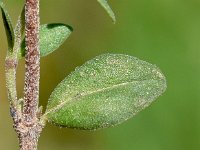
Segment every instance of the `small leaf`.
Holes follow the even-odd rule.
[[[87,62],[82,66],[78,68],[67,77],[58,85],[50,96],[45,115],[44,115],[48,121],[57,125],[71,128],[75,128],[87,130],[91,130],[113,126],[122,122],[130,118],[149,105],[166,90],[166,81],[164,76],[156,66],[131,56],[119,54],[103,54]]]
[[[19,17],[17,21],[17,24],[14,31],[15,31],[15,34],[18,34],[16,36],[20,34],[21,37],[24,33],[25,29],[25,6],[23,6],[23,8]]]
[[[16,53],[19,53],[19,51],[21,48],[21,44],[22,36],[24,35],[25,27],[25,6],[24,6],[20,15],[18,18],[17,23],[15,27],[14,33],[15,35],[15,45],[14,49],[16,50]]]
[[[116,21],[115,15],[108,3],[107,0],[97,0],[102,6],[106,11],[112,19],[115,24]]]
[[[11,19],[3,3],[3,2],[0,1],[0,6],[2,14],[2,16],[3,20],[6,33],[7,36],[8,48],[11,52],[12,51],[14,44],[14,33]]]
[[[59,23],[55,23],[53,24],[49,24],[41,25],[40,30],[39,36],[40,40],[40,56],[42,57],[47,55],[53,52],[54,51],[68,38],[72,31],[73,30],[72,27],[69,26],[64,24]],[[25,39],[24,39],[21,45],[21,56],[24,57],[25,55]]]

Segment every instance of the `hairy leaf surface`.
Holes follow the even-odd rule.
[[[164,76],[156,66],[131,56],[119,54],[103,54],[87,62],[83,66],[79,67],[61,82],[54,90],[50,97],[45,115],[50,122],[60,126],[89,130],[91,130],[113,126],[122,122],[130,118],[149,105],[166,90],[166,81]]]
[[[57,49],[58,49],[60,45],[62,45],[64,41],[68,38],[72,31],[72,28],[70,26],[63,24],[59,23],[55,23],[53,24],[47,24],[41,25],[40,30],[39,36],[40,42],[40,56],[42,57],[47,55],[51,53]],[[21,56],[24,57],[25,55],[25,39],[24,39],[21,45]]]
[[[17,23],[15,27],[15,30],[14,31],[16,36],[20,36],[18,35],[22,36],[24,34],[25,28],[25,6],[23,6],[23,8],[19,17],[18,18]]]
[[[25,6],[24,6],[20,15],[18,18],[17,23],[14,30],[15,38],[14,48],[13,48],[16,52],[18,54],[20,53],[21,45],[22,38],[24,34],[25,28]]]

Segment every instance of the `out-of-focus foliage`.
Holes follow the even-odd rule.
[[[109,3],[115,11],[118,20],[114,26],[95,0],[89,0],[88,5],[85,5],[86,0],[60,0],[55,2],[55,0],[41,0],[41,23],[44,24],[51,22],[61,22],[73,26],[74,31],[70,38],[56,52],[41,59],[41,88],[40,95],[41,105],[46,105],[48,97],[59,82],[78,66],[97,55],[107,52],[129,54],[158,65],[166,76],[168,80],[168,88],[165,94],[158,99],[153,105],[142,112],[128,122],[117,127],[91,132],[82,131],[67,129],[59,129],[51,125],[44,129],[39,142],[39,150],[64,150],[68,149],[73,150],[170,150],[198,150],[200,146],[200,88],[200,41],[200,2],[196,0],[142,0],[138,1],[132,0],[117,1],[109,0]],[[3,26],[2,19],[0,19],[0,87],[0,149],[12,150],[17,148],[17,138],[12,128],[12,121],[10,118],[6,92],[5,88],[4,69],[4,64],[5,53],[7,46],[5,32]],[[20,12],[23,5],[24,0],[4,0],[14,23]],[[22,76],[24,76],[24,65],[22,61],[19,66],[18,71],[18,78],[19,96],[23,96],[23,88],[24,84]]]
[[[14,33],[12,25],[12,22],[10,16],[7,11],[3,3],[0,1],[0,7],[2,15],[2,17],[4,24],[5,29],[7,37],[7,41],[9,50],[13,50],[12,49],[14,45]]]

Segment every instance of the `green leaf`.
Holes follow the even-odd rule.
[[[25,29],[25,6],[23,6],[23,8],[19,17],[17,21],[17,24],[14,31],[15,31],[16,36],[18,36],[20,34],[21,37],[24,33]]]
[[[7,37],[8,47],[10,51],[12,51],[14,44],[14,33],[11,19],[3,3],[3,2],[0,1],[0,6],[2,14],[2,16],[3,20],[6,33]]]
[[[40,30],[39,36],[40,40],[40,56],[42,57],[47,55],[51,53],[57,49],[58,49],[61,44],[68,38],[72,31],[73,30],[72,27],[69,26],[64,24],[59,23],[55,23],[53,24],[49,24],[41,25]],[[21,56],[24,57],[25,55],[25,39],[24,39],[21,45]]]
[[[22,36],[24,35],[25,27],[25,6],[24,6],[20,15],[18,18],[17,23],[14,30],[15,38],[15,48],[14,48],[16,51],[16,53],[20,53],[19,51],[21,48],[21,44]]]
[[[107,0],[97,0],[106,11],[112,19],[115,24],[116,21],[115,15],[108,3]]]
[[[131,56],[119,54],[103,54],[87,62],[82,66],[78,68],[62,81],[54,90],[49,99],[46,112],[44,116],[50,122],[60,126],[71,128],[75,128],[87,130],[96,130],[94,129],[109,127],[121,123],[137,114],[140,111],[151,104],[154,100],[164,92],[166,88],[166,81],[164,76],[156,66]]]

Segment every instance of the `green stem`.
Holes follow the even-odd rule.
[[[16,82],[16,72],[18,63],[18,59],[17,57],[21,41],[21,34],[20,29],[21,31],[21,25],[19,20],[18,22],[15,31],[15,44],[13,50],[8,49],[7,54],[5,61],[5,66],[6,84],[8,94],[8,98],[10,102],[10,113],[13,120],[13,126],[18,136],[19,136],[20,132],[19,128],[20,126],[22,113],[20,104],[17,97]]]
[[[13,119],[14,123],[14,128],[15,126],[19,120],[21,116],[21,108],[18,102],[16,86],[16,72],[18,63],[18,59],[17,57],[21,42],[21,34],[23,30],[22,24],[21,21],[22,19],[19,18],[17,23],[15,31],[14,30],[15,38],[13,50],[8,49],[7,54],[5,61],[5,66],[6,84],[8,96],[8,98],[10,102],[10,109],[11,115]]]

